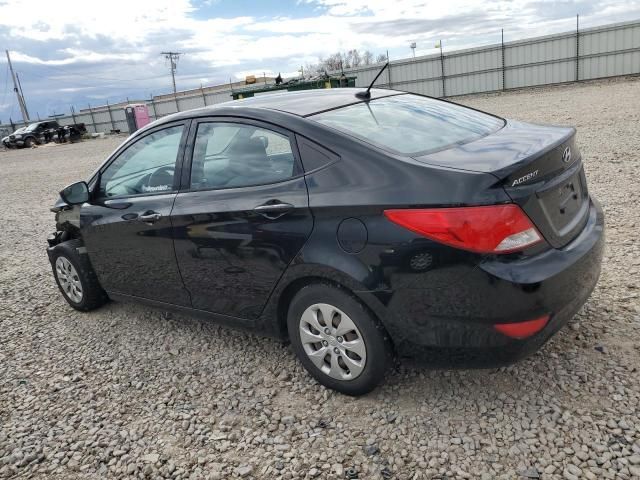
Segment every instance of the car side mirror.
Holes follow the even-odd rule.
[[[84,203],[89,200],[89,191],[87,183],[85,181],[81,181],[70,185],[64,188],[60,193],[61,198],[69,205],[75,205]]]

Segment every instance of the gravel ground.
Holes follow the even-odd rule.
[[[133,305],[112,303],[88,315],[68,308],[55,286],[45,252],[45,238],[53,227],[53,215],[48,211],[59,188],[90,173],[121,140],[111,139],[0,153],[0,202],[3,206],[0,246],[0,477],[69,479],[78,478],[344,478],[352,467],[360,479],[545,478],[640,478],[640,326],[638,221],[640,150],[640,79],[636,78],[459,98],[460,102],[516,119],[577,126],[591,190],[602,202],[607,215],[607,246],[600,284],[575,321],[530,359],[504,369],[462,371],[433,370],[404,366],[389,374],[386,384],[364,398],[352,399],[320,387],[303,371],[289,347],[277,341],[221,328],[206,322]]]

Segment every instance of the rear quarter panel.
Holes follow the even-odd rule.
[[[393,224],[384,217],[384,209],[492,204],[510,201],[503,189],[492,175],[426,165],[407,157],[394,156],[354,139],[338,134],[330,138],[328,134],[323,133],[324,138],[312,139],[340,160],[306,175],[310,209],[314,217],[314,228],[306,244],[287,270],[276,290],[276,297],[290,284],[303,278],[326,279],[342,285],[356,294],[384,321],[386,307],[395,291],[403,289],[436,289],[458,281],[482,260],[482,256],[446,247]],[[364,236],[359,228],[354,231],[357,238],[348,238],[352,231],[340,231],[340,225],[346,219],[355,219],[363,224],[366,231]],[[358,245],[354,250],[344,245]]]

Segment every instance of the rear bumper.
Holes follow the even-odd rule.
[[[531,257],[495,256],[487,258],[475,267],[471,267],[459,282],[446,288],[430,289],[409,289],[394,291],[387,307],[387,317],[384,322],[400,355],[451,365],[459,359],[464,366],[487,366],[511,363],[537,350],[556,332],[572,318],[585,302],[593,290],[599,277],[604,244],[604,220],[602,210],[596,201],[592,199],[587,223],[579,235],[562,249],[552,249]],[[539,333],[522,340],[513,339],[493,329],[495,324],[527,321],[549,314],[551,319]]]

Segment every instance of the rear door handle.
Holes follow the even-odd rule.
[[[269,219],[276,219],[294,209],[294,205],[287,203],[283,203],[276,200],[271,203],[267,202],[254,208],[254,211],[264,216]]]
[[[144,214],[137,217],[139,221],[146,223],[152,224],[159,220],[162,216],[161,214],[154,212],[148,212]]]

